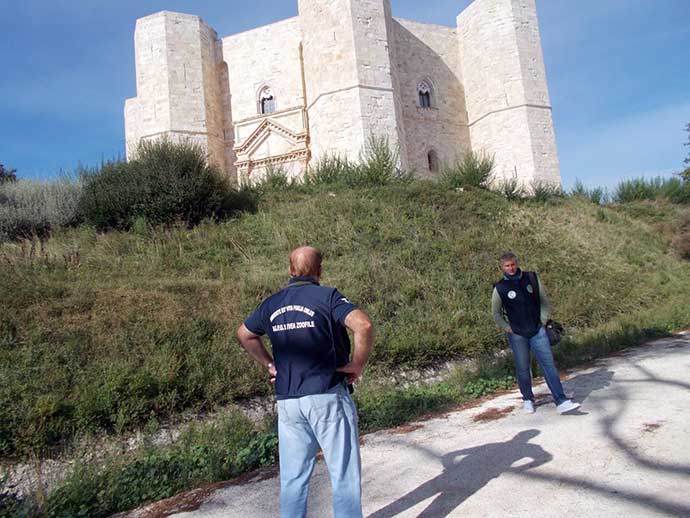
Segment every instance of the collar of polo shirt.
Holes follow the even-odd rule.
[[[308,276],[301,276],[297,277],[292,277],[289,281],[289,285],[292,285],[298,283],[302,284],[307,283],[316,284],[314,285],[319,285],[319,283],[314,277]]]

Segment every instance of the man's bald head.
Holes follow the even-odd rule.
[[[321,275],[322,254],[318,249],[308,246],[304,246],[296,249],[291,253],[289,258],[290,266],[290,276],[295,277],[311,276],[318,279]]]

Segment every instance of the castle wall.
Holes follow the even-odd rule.
[[[396,104],[393,75],[388,41],[392,23],[389,0],[300,0],[299,9],[304,51],[304,68],[307,87],[307,100],[312,156],[316,160],[327,154],[339,154],[354,159],[358,158],[371,135],[386,137],[390,146],[395,148],[404,143],[401,136],[403,130],[398,115],[400,111]]]
[[[359,96],[353,25],[349,0],[338,0],[334,2],[309,0],[299,0],[299,16],[302,35],[305,79],[307,86],[307,107],[309,119],[310,144],[313,160],[318,161],[326,154],[339,154],[355,159],[360,152],[363,141],[363,130]]]
[[[224,38],[222,40],[224,58],[228,65],[229,87],[231,98],[233,118],[237,122],[259,115],[258,98],[259,90],[264,86],[270,86],[276,98],[276,106],[278,111],[304,106],[299,49],[301,39],[299,19],[296,17],[273,24]]]
[[[463,82],[464,82],[472,148],[476,151],[484,151],[495,156],[499,178],[517,177],[527,187],[536,181],[560,184],[560,177],[557,153],[539,34],[535,0],[475,0],[457,19]]]
[[[419,176],[434,175],[429,169],[428,154],[430,150],[435,150],[438,156],[439,164],[450,163],[470,149],[469,131],[467,127],[467,114],[464,101],[464,90],[459,77],[459,50],[456,30],[449,27],[426,24],[396,18],[393,42],[397,57],[396,66],[406,138],[407,164]],[[430,81],[433,87],[433,102],[430,108],[420,108],[418,100],[418,85],[423,80]]]
[[[199,142],[208,150],[210,159],[240,181],[258,181],[275,166],[297,177],[311,164],[330,153],[357,160],[371,135],[387,137],[389,145],[400,150],[400,166],[423,176],[430,175],[429,152],[433,152],[438,168],[457,159],[469,149],[495,155],[498,179],[516,176],[527,186],[536,181],[560,184],[559,165],[534,0],[476,0],[457,17],[457,29],[396,19],[391,16],[390,0],[298,0],[300,16],[218,40],[216,33],[196,16],[164,11],[138,20],[135,35],[138,97],[125,101],[126,156],[131,157],[139,141],[165,136]],[[266,115],[259,112],[261,88],[271,87],[277,111]],[[432,106],[420,107],[417,87],[424,80],[432,86]]]
[[[166,136],[174,140],[189,140],[200,144],[208,151],[210,160],[226,171],[224,140],[224,113],[219,77],[219,58],[216,46],[216,33],[196,16],[164,11],[139,20],[135,32],[135,50],[137,62],[137,99],[126,104],[126,117],[127,133],[141,140],[160,138]],[[128,157],[136,147],[128,143]]]
[[[163,134],[170,129],[170,107],[169,86],[167,74],[168,64],[168,55],[166,47],[167,35],[167,23],[165,13],[158,13],[138,20],[137,19],[134,38],[135,42],[136,85],[137,97],[125,101],[126,158],[131,158],[135,152],[140,140],[148,135]]]
[[[360,97],[364,144],[373,136],[386,138],[390,147],[399,151],[400,165],[406,169],[405,131],[400,104],[399,85],[394,69],[395,57],[395,47],[392,43],[395,30],[391,12],[390,0],[351,0],[357,71]]]
[[[305,168],[308,156],[306,118],[304,114],[304,93],[300,52],[301,34],[299,19],[295,17],[274,24],[227,37],[222,40],[223,54],[228,66],[228,86],[233,120],[233,136],[238,168],[237,173],[238,181],[254,183],[262,180],[270,168],[280,168],[290,176],[300,176]],[[268,114],[260,113],[260,93],[266,87],[270,88],[275,100],[275,112]],[[269,120],[274,124],[266,125],[264,121]]]

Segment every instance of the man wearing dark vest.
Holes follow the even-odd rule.
[[[500,261],[503,278],[495,284],[492,296],[492,312],[495,323],[506,332],[514,357],[519,388],[523,397],[523,409],[530,414],[535,412],[531,370],[531,352],[533,352],[540,366],[559,413],[563,414],[577,409],[580,405],[569,400],[565,395],[553,357],[545,325],[549,317],[550,307],[543,287],[534,272],[523,272],[519,267],[517,256],[511,252],[501,255]]]
[[[332,507],[334,518],[361,518],[361,473],[357,413],[348,389],[361,375],[373,344],[373,327],[367,315],[335,289],[320,285],[322,255],[317,249],[301,246],[290,254],[290,281],[288,286],[265,300],[237,331],[237,338],[248,353],[266,368],[271,379],[275,379],[275,390],[277,399],[281,489],[280,504],[282,518],[300,518],[306,516],[309,480],[313,470],[317,451],[321,449],[328,467],[333,491]],[[260,337],[265,334],[271,339],[273,358],[266,349]],[[354,348],[351,361],[348,329],[353,332]]]

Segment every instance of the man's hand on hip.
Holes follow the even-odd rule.
[[[339,372],[345,373],[347,375],[346,378],[348,384],[353,384],[361,377],[364,367],[363,365],[358,364],[354,362],[351,362],[335,370]]]

